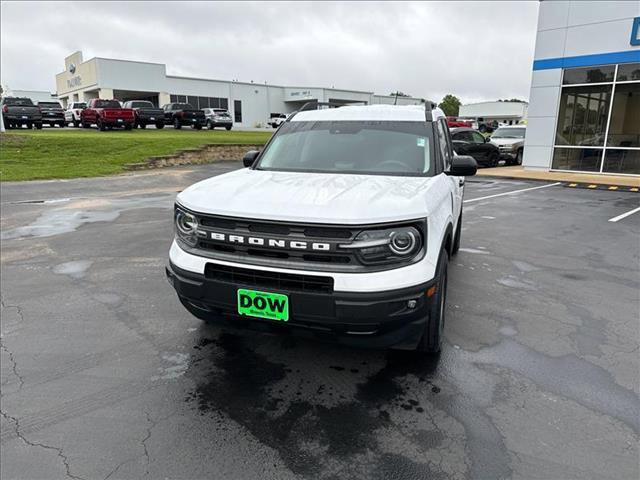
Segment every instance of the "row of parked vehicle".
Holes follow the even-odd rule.
[[[3,119],[6,129],[23,127],[40,129],[45,125],[63,127],[69,125],[77,127],[89,128],[94,125],[102,131],[114,128],[122,128],[128,130],[135,128],[146,128],[149,124],[161,129],[166,125],[172,125],[176,130],[188,125],[198,130],[204,128],[213,129],[220,126],[230,131],[234,123],[227,109],[213,108],[198,109],[187,103],[170,103],[160,108],[155,107],[152,102],[143,100],[134,100],[121,103],[116,100],[93,99],[88,102],[71,102],[65,111],[58,102],[39,102],[35,105],[29,98],[15,97],[4,97],[1,102]]]
[[[494,167],[498,166],[500,160],[504,160],[506,165],[518,165],[522,164],[526,126],[522,125],[500,126],[487,137],[474,128],[464,127],[456,127],[450,128],[451,137],[454,149],[457,154],[472,156],[480,166]]]

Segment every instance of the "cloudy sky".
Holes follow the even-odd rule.
[[[1,2],[0,82],[14,89],[55,90],[54,75],[64,69],[64,56],[81,49],[86,60],[94,56],[165,63],[169,74],[301,86],[331,86],[387,94],[396,90],[438,101],[447,93],[457,94],[464,102],[516,97],[528,98],[536,30],[538,3],[534,1],[388,3],[342,2],[277,2],[271,3],[209,2]]]

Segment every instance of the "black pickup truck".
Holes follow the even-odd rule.
[[[30,128],[34,126],[38,129],[42,129],[42,114],[39,108],[33,104],[30,98],[18,97],[4,97],[0,103],[2,111],[3,121],[6,129],[15,128],[20,128],[23,124]]]
[[[129,108],[134,110],[135,116],[135,126],[144,129],[148,125],[155,125],[159,130],[165,127],[165,114],[164,110],[154,106],[152,102],[144,100],[130,100],[132,101],[127,101],[123,104],[123,108]]]
[[[183,126],[189,126],[189,125],[198,130],[202,129],[206,122],[206,118],[204,112],[194,107],[187,103],[171,103],[163,106],[165,122],[168,125],[173,125],[174,129],[179,129]]]
[[[47,124],[52,127],[56,125],[62,128],[66,126],[64,115],[64,111],[60,103],[56,101],[52,101],[48,102],[38,102],[37,105],[40,109],[42,116],[42,120],[43,124]]]

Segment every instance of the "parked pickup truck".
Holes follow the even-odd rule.
[[[249,151],[242,160],[246,168],[206,179],[178,193],[174,211],[175,233],[166,273],[183,306],[199,319],[233,327],[304,335],[350,345],[438,352],[441,348],[446,311],[448,259],[458,251],[462,234],[464,177],[475,174],[477,165],[472,157],[455,155],[443,112],[430,103],[423,106],[368,105],[318,109],[315,101],[286,119],[262,151]]]
[[[65,126],[65,118],[64,111],[62,107],[59,102],[55,101],[49,102],[38,102],[37,106],[40,108],[42,114],[43,120],[43,124],[47,124],[52,127],[58,124],[61,128]]]
[[[64,118],[67,125],[70,124],[77,128],[80,127],[80,119],[82,110],[87,107],[85,102],[71,102],[67,107],[64,113]]]
[[[144,129],[148,125],[155,125],[159,130],[165,127],[164,118],[164,111],[161,109],[154,106],[152,102],[143,100],[131,100],[133,101],[128,101],[123,104],[123,108],[128,108],[133,109],[135,116],[135,126]]]
[[[168,125],[173,125],[174,129],[179,129],[183,126],[187,126],[189,125],[198,130],[202,129],[206,122],[205,113],[187,103],[171,103],[163,106],[165,122]]]
[[[127,130],[131,130],[135,121],[135,114],[133,110],[129,108],[122,108],[118,100],[92,99],[81,113],[81,123],[84,128],[88,128],[93,124],[97,125],[98,130],[102,131],[116,127],[123,128]]]
[[[6,129],[15,128],[20,128],[23,124],[30,128],[34,126],[38,129],[42,129],[42,114],[39,108],[32,103],[31,99],[22,97],[4,97],[1,102],[1,106],[4,125]]]

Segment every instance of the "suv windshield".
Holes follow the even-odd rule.
[[[59,103],[55,102],[38,102],[38,106],[48,108],[61,108],[61,106]]]
[[[426,123],[418,122],[388,121],[321,121],[295,122],[284,123],[261,155],[257,169],[287,171],[418,176],[431,176],[434,172],[433,152],[431,130]]]
[[[29,106],[33,106],[31,99],[27,98],[4,98],[4,104],[8,105]]]
[[[95,102],[94,107],[97,108],[107,108],[120,109],[121,107],[120,103],[118,101],[114,100],[99,100]]]
[[[524,138],[526,130],[525,128],[499,128],[492,134],[492,138]]]

